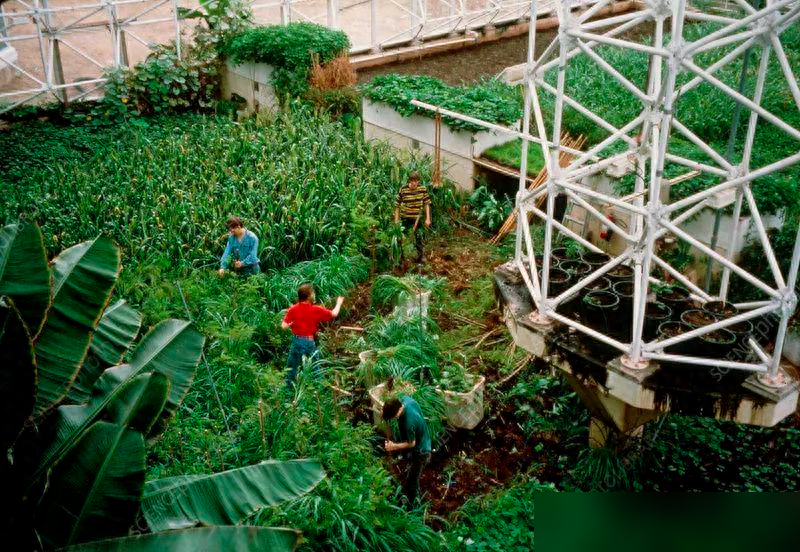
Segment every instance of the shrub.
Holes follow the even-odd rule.
[[[302,22],[249,28],[231,34],[221,48],[222,54],[236,63],[266,63],[274,66],[273,83],[277,91],[297,97],[306,90],[309,73],[315,60],[324,65],[340,55],[347,52],[350,46],[349,38],[343,31],[330,29],[320,25]]]
[[[410,100],[417,100],[435,105],[493,123],[508,125],[515,124],[522,115],[522,97],[518,89],[495,79],[484,80],[470,87],[452,87],[435,78],[424,76],[390,74],[376,77],[372,82],[362,87],[363,93],[371,100],[387,103],[404,116],[409,116],[414,113],[433,118],[434,112],[413,106]],[[485,128],[471,123],[443,116],[443,120],[450,128],[477,131]]]
[[[96,116],[114,119],[121,116],[163,114],[205,110],[213,106],[213,101],[218,93],[218,68],[214,55],[191,49],[180,59],[173,45],[161,45],[143,61],[130,68],[111,69],[107,74],[108,80],[105,95],[95,112]]]

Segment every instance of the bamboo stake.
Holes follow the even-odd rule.
[[[515,208],[506,219],[498,232],[490,241],[491,244],[496,245],[515,228],[517,217],[517,209]],[[561,144],[567,148],[580,149],[585,145],[586,139],[583,135],[573,139],[568,133],[564,133],[561,140]],[[527,186],[529,191],[545,183],[548,175],[546,167],[543,167],[537,175],[535,179]],[[573,159],[574,155],[563,150],[559,152],[559,165],[562,167],[568,166]],[[544,194],[537,200],[537,207],[541,207],[548,195]]]

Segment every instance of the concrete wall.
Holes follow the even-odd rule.
[[[435,138],[435,119],[416,114],[407,117],[403,116],[387,104],[380,102],[373,102],[365,98],[362,102],[362,113],[365,138],[375,140],[384,140],[401,149],[416,150],[433,155]],[[474,188],[474,177],[477,170],[472,159],[481,155],[485,150],[509,140],[509,135],[492,131],[471,132],[460,130],[452,130],[445,124],[441,126],[441,154],[443,175],[455,182],[460,189],[471,192]]]
[[[276,94],[271,82],[273,68],[269,65],[261,63],[252,63],[237,65],[227,62],[222,73],[222,98],[228,100],[235,93],[247,100],[247,107],[245,111],[249,114],[258,112],[264,109],[275,110],[278,104]]]

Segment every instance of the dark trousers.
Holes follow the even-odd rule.
[[[411,237],[413,237],[415,247],[417,254],[417,261],[420,262],[423,260],[424,250],[424,244],[425,238],[424,234],[425,230],[424,222],[421,217],[419,219],[415,218],[405,218],[401,219],[401,222],[404,232],[411,232]],[[402,256],[402,247],[401,249],[401,258]]]
[[[419,484],[422,472],[425,467],[429,462],[431,457],[431,452],[423,453],[412,450],[409,469],[406,482],[403,489],[407,499],[409,507],[414,507],[420,492]]]
[[[297,377],[298,371],[302,365],[304,357],[313,362],[318,357],[319,353],[315,342],[293,336],[287,360],[287,371],[285,381],[287,390],[291,390]]]

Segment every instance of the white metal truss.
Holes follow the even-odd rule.
[[[127,66],[129,62],[129,49],[133,40],[147,49],[156,42],[141,37],[142,29],[158,28],[160,37],[175,41],[180,49],[180,23],[177,17],[177,0],[91,0],[81,1],[53,0],[7,0],[0,3],[0,17],[4,22],[0,36],[0,48],[11,47],[20,51],[17,61],[4,61],[15,72],[15,77],[10,84],[0,87],[0,114],[19,105],[43,99],[65,102],[81,100],[97,92],[106,81],[103,75],[105,68]],[[71,74],[64,61],[65,55],[79,61],[76,65],[82,67],[77,74]]]
[[[76,101],[98,93],[105,82],[104,69],[111,67],[124,67],[141,59],[153,44],[175,41],[180,49],[181,30],[187,24],[178,17],[178,7],[197,8],[197,0],[0,0],[0,18],[6,25],[0,25],[0,50],[5,46],[16,47],[20,52],[19,60],[8,63],[17,76],[10,84],[0,86],[0,114],[22,104],[43,100]],[[351,38],[353,54],[380,50],[405,44],[447,36],[463,34],[475,29],[527,20],[529,13],[529,0],[250,0],[256,22],[263,24],[287,24],[291,22],[306,21],[344,30]],[[80,58],[84,70],[71,70],[64,57]],[[539,13],[551,12],[555,0],[539,0]],[[136,49],[140,55],[129,55],[129,51]],[[87,47],[87,40],[93,47],[102,44],[103,48]]]
[[[624,364],[633,369],[645,367],[649,359],[756,372],[763,383],[780,387],[786,380],[779,366],[788,321],[798,301],[795,292],[800,261],[800,229],[797,236],[788,274],[782,274],[751,190],[752,181],[783,170],[800,162],[800,131],[761,105],[768,64],[774,59],[780,66],[788,96],[800,111],[800,88],[781,44],[781,34],[800,19],[800,0],[766,0],[762,8],[754,8],[745,0],[735,0],[725,12],[687,8],[687,0],[647,0],[632,12],[600,19],[592,17],[611,1],[600,0],[588,10],[576,11],[574,0],[556,1],[560,25],[556,39],[534,60],[535,28],[531,25],[528,56],[523,81],[526,101],[521,132],[418,102],[413,104],[516,137],[522,140],[515,260],[535,304],[532,321],[544,325],[557,321],[619,350]],[[732,273],[767,295],[769,300],[737,305],[739,314],[667,339],[644,342],[642,337],[647,296],[663,268],[700,300],[726,299]],[[556,231],[579,242],[593,252],[601,249],[554,219],[556,195],[565,194],[593,218],[613,229],[625,240],[626,250],[557,295],[550,294],[550,259]],[[592,282],[623,262],[634,269],[634,285],[631,342],[623,343],[562,314],[555,310]],[[748,115],[745,138],[733,163],[696,135],[676,115],[683,94],[704,84],[704,91],[714,88],[736,101]],[[576,56],[587,56],[641,103],[641,113],[619,129],[568,95],[567,67]],[[748,341],[758,361],[744,362],[665,354],[665,348],[747,320],[753,320],[772,313],[780,318],[771,355],[763,350],[753,338]],[[669,232],[722,266],[721,284],[716,293],[706,292],[659,256],[655,241]],[[681,224],[702,210],[716,193],[734,189],[733,229],[725,256],[681,229]],[[735,263],[732,257],[745,201],[753,218],[755,231],[774,281],[764,282]],[[662,203],[662,190],[668,186],[663,175],[666,163],[675,163],[718,177],[719,183],[673,203]],[[575,109],[608,133],[608,138],[584,152],[571,150],[560,144],[565,106]],[[798,144],[797,152],[765,166],[755,166],[751,158],[758,124],[773,124]],[[593,190],[584,180],[621,161],[635,166],[635,192],[623,198]],[[749,95],[731,88],[714,76],[717,70],[741,58],[753,44],[760,52],[755,86]],[[645,89],[635,85],[595,50],[599,45],[636,51],[647,56],[649,73]],[[548,173],[547,182],[533,190],[526,189],[527,152],[530,143],[540,145]],[[712,162],[689,159],[671,153],[670,138],[677,134],[693,142]],[[532,214],[544,221],[544,245],[540,268],[538,264],[527,215]],[[693,20],[720,23],[720,29],[693,41],[686,35],[685,25]],[[651,30],[645,40],[636,41],[619,36],[646,22]],[[721,57],[709,67],[698,66],[696,54],[717,49]],[[606,215],[608,205],[627,213],[627,231]],[[554,94],[555,111],[546,119],[540,103],[540,94]],[[563,150],[575,155],[567,166],[559,166],[558,156]],[[544,79],[549,70],[557,72],[555,87]],[[535,205],[544,194],[547,199],[544,211]],[[531,18],[536,18],[537,3],[531,2]]]
[[[619,349],[628,367],[638,367],[651,359],[762,372],[764,382],[780,384],[779,365],[787,324],[796,304],[795,287],[800,256],[800,241],[796,242],[788,276],[781,273],[750,187],[754,180],[800,162],[800,131],[761,106],[766,70],[773,56],[781,66],[786,86],[800,110],[797,80],[781,47],[781,34],[800,17],[800,0],[768,0],[760,10],[738,1],[741,10],[728,12],[724,16],[687,9],[687,0],[649,0],[633,13],[590,21],[591,14],[607,2],[602,1],[581,15],[572,14],[570,0],[559,3],[560,28],[550,53],[530,62],[526,74],[526,119],[534,118],[537,137],[550,173],[544,188],[527,194],[521,186],[518,203],[523,212],[533,212],[546,221],[541,275],[540,279],[526,226],[520,224],[517,255],[537,307],[536,320],[544,323],[552,318]],[[580,155],[565,168],[557,164],[564,106],[570,100],[566,86],[567,66],[576,55],[586,55],[642,103],[641,114],[619,130],[602,121],[601,112],[590,117],[609,133],[609,137]],[[770,300],[746,306],[739,314],[665,340],[643,343],[642,338],[646,301],[657,270],[665,269],[701,299],[726,298],[731,273],[767,294]],[[615,229],[628,245],[623,253],[554,298],[548,293],[550,258],[555,230],[578,237],[553,221],[554,199],[561,192],[586,208],[588,215]],[[732,259],[733,243],[725,256],[696,239],[679,225],[704,207],[711,196],[727,189],[735,190],[732,240],[736,239],[743,201],[747,203],[774,282],[764,282],[737,265]],[[634,268],[634,286],[631,343],[622,343],[555,312],[557,306],[622,261]],[[677,116],[681,95],[703,83],[717,89],[750,112],[739,164],[728,160],[684,125]],[[759,361],[750,363],[698,358],[664,353],[665,348],[771,312],[780,315],[774,350],[770,356],[750,340]],[[656,239],[669,232],[722,265],[721,287],[713,297],[666,262],[656,251]],[[663,170],[667,162],[678,163],[719,177],[719,183],[679,201],[662,204]],[[595,174],[620,157],[636,164],[635,192],[625,199],[593,191],[584,185],[584,176]],[[798,152],[763,167],[752,166],[752,152],[757,125],[765,120],[798,142]],[[755,88],[750,95],[733,89],[714,76],[715,71],[741,57],[754,43],[761,47]],[[600,45],[637,51],[648,56],[650,72],[646,89],[640,89],[594,50]],[[700,148],[712,162],[684,159],[670,153],[670,138],[678,133]],[[591,208],[591,202],[624,208],[629,214],[629,233],[620,229],[601,209]],[[686,37],[685,24],[691,20],[719,22],[720,29],[693,41]],[[652,26],[651,40],[638,42],[617,38],[624,31],[645,21]],[[555,93],[555,112],[547,129],[538,96],[540,90]],[[734,47],[710,67],[700,67],[694,59],[700,52]],[[547,212],[534,212],[532,199],[547,193]],[[546,71],[557,70],[556,89],[544,82]],[[624,141],[625,152],[612,154],[609,148]],[[532,259],[527,269],[522,262],[523,258]]]

